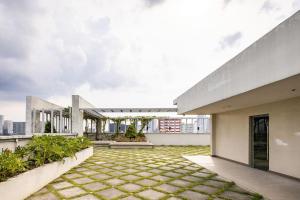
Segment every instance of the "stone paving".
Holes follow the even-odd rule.
[[[101,199],[106,200],[111,199],[134,200],[156,200],[160,199],[165,200],[176,200],[180,199],[193,200],[250,200],[263,199],[260,195],[251,193],[236,186],[233,182],[229,182],[224,180],[216,174],[205,169],[183,158],[182,155],[195,155],[199,154],[206,155],[210,152],[208,147],[156,147],[152,149],[95,149],[94,155],[83,163],[69,171],[27,199],[30,200],[56,200],[63,199],[86,200],[94,200]]]

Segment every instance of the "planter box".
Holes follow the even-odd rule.
[[[64,162],[60,161],[47,164],[31,170],[18,175],[5,181],[0,183],[0,195],[1,195],[0,199],[7,200],[22,200],[39,190],[49,183],[57,178],[72,168],[78,165],[84,161],[88,158],[93,155],[93,147],[91,147],[76,153],[76,157],[72,158],[69,157],[64,159]]]

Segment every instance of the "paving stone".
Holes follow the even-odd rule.
[[[169,177],[160,175],[155,176],[150,178],[158,181],[166,181],[172,178]]]
[[[64,175],[66,178],[70,179],[79,178],[77,177],[82,177],[82,175],[81,174],[73,173],[72,174],[68,174]]]
[[[99,170],[102,172],[107,173],[113,171],[112,169],[107,168],[103,168]]]
[[[144,179],[136,182],[137,183],[144,186],[152,186],[156,184],[157,184],[157,182],[153,180],[148,179]]]
[[[164,166],[160,167],[160,169],[167,170],[167,171],[174,170],[174,168],[167,166]]]
[[[249,195],[245,194],[243,194],[235,192],[230,191],[226,191],[219,196],[227,199],[232,199],[245,200],[249,200],[253,199],[253,197]]]
[[[86,175],[91,175],[99,173],[97,172],[92,170],[89,170],[81,172]]]
[[[105,186],[107,185],[98,182],[95,182],[91,183],[81,186],[88,190],[94,191],[102,189],[108,186]]]
[[[52,187],[56,189],[60,189],[72,186],[72,184],[68,182],[64,181],[65,182],[60,182],[52,184]]]
[[[204,173],[200,172],[196,172],[191,175],[195,176],[205,178],[209,177],[211,174]]]
[[[164,174],[165,176],[174,177],[174,178],[177,177],[182,176],[182,174],[173,172],[168,172]]]
[[[113,167],[113,169],[118,170],[122,170],[126,168],[122,166],[115,166],[117,167]]]
[[[160,185],[154,188],[168,193],[173,193],[181,189],[178,187],[167,184],[164,184]]]
[[[91,194],[87,194],[89,195],[85,195],[77,198],[71,199],[74,200],[99,200],[97,197]]]
[[[178,169],[174,170],[174,172],[184,174],[186,174],[190,172],[189,170],[181,169]]]
[[[60,199],[53,194],[51,193],[47,193],[45,194],[41,194],[37,196],[31,197],[27,200],[58,200]]]
[[[229,184],[226,182],[217,181],[211,180],[207,180],[209,181],[205,181],[203,184],[216,187],[221,188],[223,188],[227,185]]]
[[[249,194],[251,193],[241,188],[236,185],[234,185],[232,186],[227,190],[230,190],[236,192],[248,194]]]
[[[127,176],[123,176],[120,178],[130,181],[135,180],[140,178],[140,177],[133,175],[125,175]]]
[[[171,183],[178,186],[182,187],[186,187],[190,185],[192,183],[184,180],[178,179],[177,179],[170,182]]]
[[[208,198],[208,196],[197,192],[189,191],[190,190],[186,191],[180,194],[180,196],[189,200],[207,200]]]
[[[141,199],[133,196],[129,196],[121,199],[122,200],[139,200]]]
[[[107,199],[119,198],[120,197],[124,195],[126,193],[123,193],[123,192],[119,190],[114,188],[110,188],[110,189],[103,190],[96,193],[106,198]]]
[[[149,171],[149,172],[159,174],[163,172],[163,170],[156,169],[152,169],[150,170]]]
[[[91,177],[99,180],[104,180],[110,178],[111,178],[111,176],[104,174],[97,174],[95,175],[94,175]]]
[[[219,189],[214,187],[203,185],[198,185],[192,188],[192,189],[197,191],[202,192],[209,194],[213,194],[219,190]]]
[[[157,200],[164,197],[165,195],[166,194],[150,189],[148,190],[146,190],[142,192],[138,193],[138,195],[144,198],[152,200]]]
[[[120,171],[112,171],[114,172],[109,172],[110,175],[115,176],[120,176],[125,175],[125,173]]]
[[[190,176],[183,176],[185,177],[181,177],[181,179],[186,180],[191,182],[195,182],[199,183],[207,180],[205,179],[200,177]]]
[[[88,183],[94,181],[92,179],[85,177],[80,178],[74,179],[72,180],[78,184],[83,184]]]
[[[140,186],[135,184],[130,183],[126,184],[119,187],[127,191],[132,192],[133,192],[137,191],[143,187]]]
[[[122,171],[129,173],[134,173],[139,171],[135,169],[126,169]]]
[[[114,186],[119,185],[125,182],[125,181],[122,180],[117,178],[112,178],[114,179],[109,179],[105,181],[107,183]]]
[[[85,191],[78,187],[73,187],[71,188],[60,190],[57,192],[59,193],[63,196],[67,198],[73,197],[79,195],[86,193]]]
[[[76,168],[76,171],[81,172],[89,169],[81,167],[80,168]]]
[[[143,177],[148,177],[154,175],[152,173],[146,172],[140,172],[135,174]]]

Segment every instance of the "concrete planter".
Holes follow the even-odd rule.
[[[4,182],[0,182],[0,189],[1,199],[14,200],[22,200],[39,190],[49,183],[63,174],[72,168],[78,165],[84,161],[88,158],[93,155],[93,146],[76,153],[76,157],[73,158],[69,157],[64,159],[64,162],[60,161],[47,164],[42,166],[23,173],[11,178]]]

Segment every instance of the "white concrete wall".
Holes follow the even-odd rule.
[[[300,11],[299,11],[256,42],[201,81],[174,100],[175,105],[177,103],[179,115],[199,108],[231,97],[251,90],[286,78],[300,73],[300,58],[299,54],[300,50]]]
[[[152,133],[150,134],[145,134],[149,142],[150,142],[155,145],[205,145],[210,145],[210,134],[200,134],[190,133],[178,134]]]
[[[43,110],[41,109],[50,110],[61,110],[64,108],[62,107],[57,105],[49,102],[37,97],[31,96],[27,96],[26,99],[26,125],[25,129],[26,135],[32,135],[32,126],[37,124],[33,123],[32,115],[32,111],[37,110]]]
[[[82,108],[94,108],[94,106],[90,103],[88,102],[78,95],[72,95],[72,126],[71,124],[72,129],[72,133],[75,133],[79,135],[83,135],[83,111],[79,110]]]
[[[300,178],[300,159],[299,155],[300,151],[300,97],[298,97],[282,101],[234,111],[217,114],[215,116],[215,145],[216,155],[243,163],[249,164],[249,117],[254,115],[269,114],[269,169],[272,171],[291,176]]]

